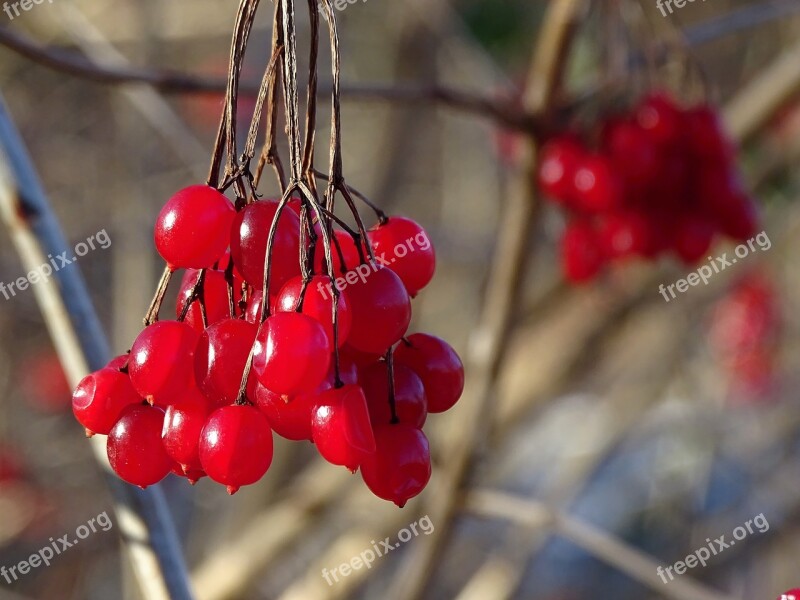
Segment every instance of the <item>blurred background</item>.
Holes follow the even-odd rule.
[[[203,479],[193,488],[173,477],[164,484],[199,599],[212,600],[383,598],[571,600],[590,597],[617,600],[661,598],[770,600],[800,583],[800,412],[798,408],[800,269],[792,262],[800,247],[800,11],[796,2],[718,0],[688,3],[665,19],[653,1],[592,3],[578,9],[558,104],[584,116],[603,112],[621,96],[656,84],[691,102],[701,93],[675,73],[692,60],[706,75],[711,95],[742,142],[741,168],[760,206],[772,249],[756,253],[668,304],[657,291],[692,270],[671,259],[617,265],[588,286],[564,283],[557,253],[564,218],[548,204],[533,212],[529,227],[515,228],[514,212],[529,192],[526,141],[484,112],[459,110],[423,92],[442,86],[513,107],[529,77],[531,55],[548,30],[550,2],[522,0],[363,0],[339,12],[344,85],[378,85],[416,91],[390,100],[344,94],[344,162],[347,179],[390,213],[403,213],[426,225],[438,250],[438,277],[415,301],[414,331],[428,331],[449,340],[467,362],[467,391],[457,407],[428,421],[435,472],[428,490],[401,510],[370,495],[359,478],[323,462],[309,445],[279,441],[273,466],[263,481],[229,498],[223,488]],[[125,352],[137,333],[163,266],[152,245],[152,225],[163,202],[178,188],[205,179],[222,103],[220,94],[165,94],[145,85],[104,85],[54,70],[0,46],[0,88],[71,244],[105,229],[112,245],[89,253],[78,262],[115,353]],[[0,565],[11,566],[105,510],[118,523],[100,468],[70,411],[70,390],[30,289],[0,302]],[[2,29],[107,66],[148,66],[219,77],[225,74],[236,3],[213,0],[51,0],[0,23]],[[97,534],[11,585],[0,579],[0,600],[142,598],[114,528]],[[436,529],[330,586],[321,575],[427,514]],[[762,513],[769,525],[666,585],[654,568],[668,566]],[[259,81],[271,41],[269,3],[264,3],[243,74],[250,83]],[[5,229],[0,232],[0,282],[25,274]],[[611,83],[598,76],[598,59],[622,44],[631,60]],[[606,22],[623,3],[618,20],[635,34],[617,38]],[[660,69],[643,78],[641,61],[654,54]],[[307,19],[299,22],[301,44],[307,43]],[[722,240],[711,253],[717,256],[733,247]],[[320,80],[329,81],[325,47]],[[240,111],[252,111],[252,99],[242,98]],[[163,314],[174,308],[174,289]]]

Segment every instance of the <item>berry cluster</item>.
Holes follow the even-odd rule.
[[[568,221],[562,240],[562,262],[565,275],[572,282],[590,281],[610,262],[637,256],[652,259],[670,251],[689,265],[706,256],[716,235],[721,234],[737,240],[745,240],[756,233],[758,222],[755,204],[744,189],[735,163],[736,148],[723,131],[717,111],[707,103],[684,109],[666,93],[654,93],[645,97],[630,113],[606,119],[595,136],[596,144],[590,145],[573,133],[551,139],[543,148],[538,173],[538,183],[543,193],[568,214]]]
[[[299,199],[232,204],[221,192],[209,186],[191,186],[175,194],[161,211],[155,229],[155,245],[171,271],[186,269],[178,297],[177,320],[158,320],[144,327],[129,351],[81,381],[73,395],[74,414],[88,432],[108,435],[107,450],[112,469],[125,481],[143,487],[157,483],[171,471],[194,482],[205,474],[234,493],[239,487],[257,482],[268,470],[273,456],[273,432],[290,440],[311,440],[326,461],[360,471],[366,484],[375,495],[402,505],[426,486],[431,474],[430,449],[422,428],[429,413],[445,412],[458,401],[464,386],[463,365],[454,350],[441,339],[421,332],[405,337],[411,318],[411,298],[433,278],[436,257],[431,243],[414,246],[409,241],[429,238],[416,222],[403,217],[385,217],[364,236],[321,218],[323,206]],[[383,267],[373,256],[388,256]]]

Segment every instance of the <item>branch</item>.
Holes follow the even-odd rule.
[[[102,439],[97,435],[92,441],[92,448],[107,477],[107,481],[114,500],[119,532],[127,548],[143,596],[151,600],[191,600],[192,596],[179,542],[161,488],[155,485],[144,492],[124,483],[110,472]],[[38,177],[4,103],[0,97],[0,212],[26,270],[31,271],[47,263],[47,255],[57,256],[69,247],[39,182]],[[73,265],[54,273],[57,282],[42,282],[32,288],[65,371],[73,385],[89,370],[102,367],[109,358],[108,344],[77,266]]]

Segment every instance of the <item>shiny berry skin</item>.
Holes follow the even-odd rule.
[[[264,266],[269,232],[279,204],[269,200],[263,200],[252,203],[239,212],[233,222],[231,229],[231,255],[238,270],[247,282],[257,289],[262,289],[264,284]],[[295,212],[285,208],[281,214],[273,245],[270,281],[270,295],[276,294],[285,283],[293,277],[300,275],[299,258],[299,240],[300,222]]]
[[[390,264],[386,265],[397,274],[405,285],[409,295],[413,297],[430,282],[434,275],[436,263],[435,250],[427,232],[416,222],[405,217],[391,216],[386,223],[377,225],[366,234],[377,258],[381,257]]]
[[[580,144],[574,139],[565,136],[550,140],[542,148],[538,171],[538,183],[542,193],[550,199],[560,203],[569,204],[574,200],[574,176],[584,152]]]
[[[411,303],[407,290],[398,276],[390,269],[365,264],[360,267],[365,275],[346,288],[353,315],[351,331],[347,341],[350,346],[364,353],[382,354],[405,334],[411,319]]]
[[[272,429],[277,435],[290,440],[303,441],[312,439],[311,423],[312,419],[312,412],[315,408],[318,396],[316,392],[301,394],[292,397],[279,395],[259,384],[256,389],[255,398],[256,405],[266,416]],[[324,389],[330,389],[329,385]]]
[[[256,339],[253,363],[253,368],[261,384],[276,393],[289,395],[313,391],[324,380],[329,368],[331,345],[322,325],[314,319],[302,313],[290,312],[272,314],[261,326]]]
[[[201,335],[195,350],[194,361],[194,370],[195,380],[200,390],[212,403],[220,406],[234,403],[237,399],[244,370],[258,331],[258,326],[240,319],[226,319],[209,326]],[[253,399],[257,382],[255,374],[251,371],[248,381],[247,392],[249,399]]]
[[[127,374],[123,373],[116,369],[106,367],[84,377],[73,392],[72,399],[73,412],[79,423],[87,430],[87,434],[100,434],[107,435],[128,406],[142,403],[142,398],[133,387]]]
[[[348,270],[354,269],[361,261],[358,249],[352,236],[344,230],[334,230],[333,235],[336,241],[331,240],[332,259],[334,270],[334,278],[343,274]],[[314,250],[314,265],[315,273],[323,275],[328,273],[328,269],[324,249],[324,244],[321,233],[318,233],[318,237],[317,244]],[[340,256],[335,242],[338,242],[338,246],[341,251],[342,256]],[[342,263],[342,257],[344,258],[344,269]]]
[[[637,255],[644,255],[648,250],[651,244],[651,237],[650,224],[644,216],[637,213],[612,213],[605,217],[600,224],[598,232],[599,240],[604,253],[608,258],[617,259]]]
[[[212,405],[195,387],[187,389],[186,393],[173,404],[167,407],[161,436],[164,447],[168,455],[182,467],[184,473],[191,471],[202,471],[199,456],[199,441],[202,430],[212,409]]]
[[[358,367],[362,367],[370,365],[376,362],[382,358],[382,354],[376,353],[367,353],[356,349],[351,346],[346,344],[340,351],[340,359],[348,361]]]
[[[624,190],[622,184],[611,163],[606,157],[599,155],[587,155],[580,160],[574,175],[574,190],[576,205],[581,209],[590,213],[598,213],[613,210],[620,207],[624,201]]]
[[[251,323],[260,323],[260,314],[262,306],[263,292],[260,290],[254,290],[251,296],[247,302],[247,306],[245,310],[245,320]]]
[[[673,242],[673,247],[676,253],[685,263],[690,265],[705,257],[710,250],[714,234],[714,228],[707,220],[699,216],[687,215],[678,221]]]
[[[204,185],[194,185],[181,190],[172,197],[161,210],[156,222],[154,239],[158,252],[171,268],[210,268],[222,256],[228,246],[230,227],[236,213],[234,207],[226,197],[215,189]]]
[[[647,134],[660,146],[670,146],[680,141],[683,134],[685,123],[680,109],[667,94],[657,93],[648,96],[641,102],[636,112],[636,118],[638,123]]]
[[[156,484],[168,475],[175,463],[164,450],[161,438],[165,414],[161,408],[145,405],[129,406],[110,432],[107,441],[107,452],[109,461],[114,472],[124,481],[142,488]]]
[[[231,316],[228,295],[228,289],[224,271],[210,269],[205,272],[203,287],[203,297],[208,325],[216,323]],[[189,269],[184,273],[178,293],[178,300],[176,304],[176,317],[179,317],[198,277],[199,271],[194,269]],[[200,333],[204,330],[199,299],[196,299],[189,308],[184,321]],[[234,310],[238,310],[238,303],[242,296],[242,286],[243,280],[234,272],[233,288]]]
[[[395,407],[398,421],[421,429],[427,418],[428,412],[426,394],[422,381],[412,369],[401,364],[394,364],[394,387]],[[373,426],[388,424],[392,422],[392,416],[389,401],[389,390],[388,365],[382,361],[359,370],[359,377],[358,382],[364,392]]]
[[[241,486],[255,483],[262,478],[269,468],[273,457],[273,436],[266,417],[251,405],[234,405],[220,408],[211,414],[201,433],[199,455],[203,469],[212,480],[227,486],[228,494],[234,494]]]
[[[575,283],[580,283],[592,280],[600,271],[604,263],[603,253],[598,236],[592,227],[585,223],[575,221],[568,225],[563,235],[561,248],[562,256],[562,264],[566,278]]]
[[[787,591],[782,594],[777,600],[800,600],[800,588],[794,588]]]
[[[311,278],[306,288],[303,300],[302,313],[317,320],[323,327],[328,338],[332,343],[334,338],[332,309],[333,293],[331,280],[326,276],[317,275]],[[298,305],[303,284],[302,277],[296,277],[287,282],[280,291],[275,301],[275,312],[294,312]],[[338,337],[338,347],[343,346],[350,332],[352,321],[352,315],[346,290],[341,290],[337,305]]]
[[[409,499],[417,495],[424,489],[431,477],[431,460],[428,440],[422,431],[405,424],[382,425],[375,428],[376,451],[363,457],[361,463],[362,478],[368,487],[376,496],[393,502],[402,508]]]
[[[312,414],[312,438],[319,452],[328,462],[346,467],[353,472],[357,470],[363,456],[375,451],[375,441],[364,391],[357,385],[346,385],[340,388],[327,391],[318,396],[316,407]]]
[[[162,406],[167,406],[183,393],[186,387],[190,385],[194,372],[194,352],[199,336],[197,332],[188,324],[175,321],[159,321],[148,326],[141,332],[132,345],[129,364],[129,374],[133,386],[142,397],[147,398]]]
[[[604,150],[610,158],[615,168],[626,182],[639,187],[644,186],[656,179],[659,173],[659,157],[658,149],[652,138],[637,123],[627,120],[617,120],[608,122],[603,132],[603,144]]]
[[[405,365],[414,371],[422,381],[426,394],[428,413],[442,413],[453,407],[462,395],[465,379],[463,363],[453,348],[441,338],[426,333],[416,333],[409,336],[397,346],[394,352],[395,368]]]
[[[106,365],[106,368],[110,368],[115,370],[119,370],[123,368],[128,362],[129,358],[129,354],[126,353],[115,357]]]

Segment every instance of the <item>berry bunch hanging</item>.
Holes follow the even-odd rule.
[[[758,224],[756,206],[744,188],[736,164],[736,148],[724,132],[716,109],[707,103],[684,108],[666,92],[654,92],[644,97],[630,112],[605,119],[597,131],[588,136],[568,133],[552,138],[543,146],[538,174],[539,187],[547,198],[565,212],[567,221],[561,242],[562,268],[567,279],[573,282],[591,281],[609,263],[636,257],[651,259],[671,253],[689,265],[706,257],[716,235],[744,241],[756,233]]]
[[[446,412],[458,401],[464,386],[464,370],[458,355],[445,341],[425,333],[408,334],[412,298],[433,279],[436,255],[425,230],[410,218],[387,216],[345,183],[342,173],[338,89],[339,54],[334,13],[329,1],[325,3],[331,35],[334,86],[330,170],[326,176],[313,169],[318,14],[311,9],[312,43],[305,139],[300,134],[293,0],[276,0],[272,54],[243,154],[237,159],[235,126],[238,77],[257,2],[241,0],[233,43],[226,105],[207,185],[194,185],[179,191],[165,204],[155,223],[155,246],[167,265],[141,332],[128,352],[82,380],[73,394],[73,413],[89,434],[107,434],[108,457],[113,470],[126,482],[146,488],[173,472],[194,482],[205,475],[233,492],[264,477],[273,457],[273,432],[290,440],[310,440],[327,461],[360,473],[373,494],[402,506],[424,488],[431,475],[430,447],[422,429],[429,413]],[[288,180],[276,149],[277,84],[282,83],[290,151],[290,172]],[[157,319],[169,282],[176,271],[184,270],[174,320]],[[273,165],[282,193],[279,199],[262,199],[257,189],[264,165]],[[264,149],[255,175],[249,169],[265,103],[267,128]],[[367,231],[353,199],[360,198],[375,211],[378,223]],[[353,226],[335,214],[337,193],[344,197]],[[322,197],[317,191],[317,178],[327,182]],[[224,194],[231,188],[235,203]],[[223,177],[218,175],[227,154]]]

